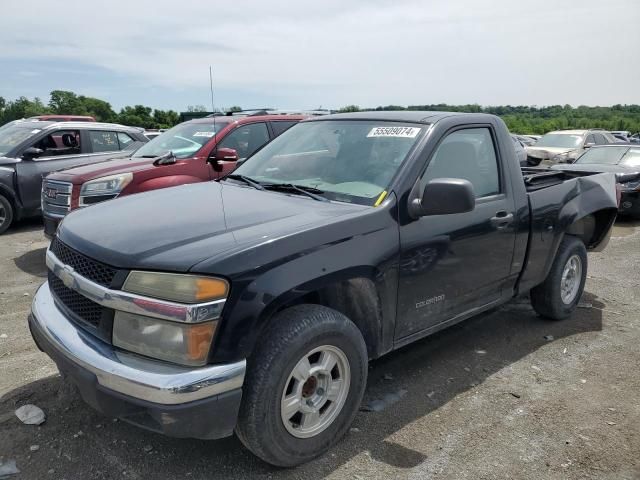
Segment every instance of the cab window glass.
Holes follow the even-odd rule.
[[[474,188],[476,198],[493,195],[500,192],[499,176],[497,158],[491,134],[489,128],[475,128],[462,130],[452,133],[445,138],[434,153],[420,182],[421,192],[429,181],[439,178],[456,178],[469,180]]]
[[[244,125],[237,128],[227,135],[217,147],[224,148],[230,148],[235,149],[238,153],[238,158],[243,159],[249,157],[269,141],[269,137],[267,127],[265,123],[256,123],[254,124]]]
[[[46,157],[66,155],[71,155],[80,153],[80,132],[77,130],[58,130],[47,135],[35,143],[33,146],[44,151],[38,157]]]
[[[89,131],[89,137],[92,147],[92,151],[95,153],[116,151],[120,150],[118,139],[116,132],[108,131]]]

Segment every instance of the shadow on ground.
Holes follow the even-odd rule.
[[[29,251],[21,256],[14,258],[14,264],[21,270],[26,273],[42,278],[47,278],[47,269],[45,261],[47,246],[39,249]]]
[[[402,399],[382,412],[359,412],[354,423],[359,432],[349,434],[327,455],[293,470],[274,469],[249,454],[235,437],[217,441],[170,439],[102,416],[86,406],[74,391],[62,383],[60,377],[52,377],[29,384],[6,395],[0,402],[0,453],[6,458],[15,458],[25,478],[44,478],[52,467],[59,478],[181,478],[189,472],[188,478],[246,478],[252,475],[264,475],[270,477],[320,479],[366,450],[375,460],[408,469],[424,461],[423,454],[388,441],[388,436],[446,404],[456,396],[545,345],[561,338],[602,329],[602,303],[593,295],[585,292],[582,302],[590,304],[591,308],[579,308],[571,318],[560,322],[547,321],[537,317],[530,307],[519,299],[499,309],[472,319],[408,346],[371,363],[365,403],[403,389],[407,391]],[[12,415],[13,409],[25,403],[35,403],[47,412],[47,422],[40,428],[23,425]],[[31,444],[40,444],[40,449],[33,454],[28,450]]]

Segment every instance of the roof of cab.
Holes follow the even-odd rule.
[[[343,120],[378,120],[398,122],[406,122],[430,124],[438,121],[446,117],[457,116],[476,115],[489,115],[487,114],[455,112],[429,111],[415,111],[406,110],[402,111],[366,111],[350,113],[343,113],[314,117],[307,119],[306,121]]]
[[[307,115],[285,114],[273,114],[269,115],[258,115],[236,116],[228,116],[224,115],[203,117],[189,120],[186,122],[193,123],[207,124],[220,123],[229,123],[233,122],[240,123],[251,123],[261,121],[286,121],[288,120],[299,121],[307,118]]]

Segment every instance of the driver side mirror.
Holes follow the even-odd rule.
[[[416,198],[412,200],[409,206],[409,215],[415,219],[424,216],[452,214],[463,213],[472,211],[475,207],[475,195],[473,186],[468,180],[453,178],[439,178],[429,181],[425,187],[421,198]]]
[[[26,149],[25,149],[23,153],[22,154],[22,158],[25,159],[32,159],[37,157],[41,155],[45,151],[41,149],[36,147],[30,147]]]
[[[216,148],[210,156],[208,160],[212,165],[215,171],[222,171],[224,166],[232,163],[236,163],[239,159],[238,153],[235,149],[229,148]]]
[[[593,142],[588,142],[586,143],[585,143],[583,148],[588,149],[586,148],[590,148],[596,144]]]

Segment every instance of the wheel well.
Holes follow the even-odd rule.
[[[381,302],[375,285],[370,279],[359,277],[328,284],[319,289],[308,292],[279,306],[272,317],[278,312],[295,305],[308,303],[322,305],[340,312],[350,319],[358,328],[363,336],[370,359],[380,356],[382,316]]]
[[[10,204],[13,210],[14,219],[18,217],[17,204],[16,200],[13,195],[8,189],[4,188],[0,185],[0,196],[4,197]]]
[[[605,209],[594,212],[579,219],[570,224],[566,230],[566,234],[575,236],[581,239],[587,249],[594,248],[603,240],[610,227],[614,221],[618,210],[610,209]]]

